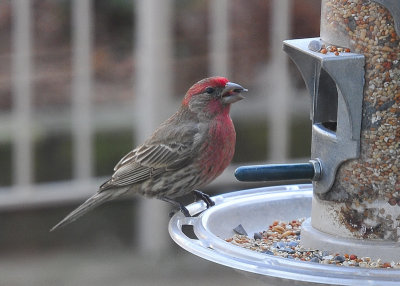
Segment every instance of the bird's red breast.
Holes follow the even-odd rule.
[[[226,167],[230,164],[234,154],[236,138],[236,133],[231,119],[228,113],[221,113],[213,119],[210,123],[207,139],[205,140],[204,145],[201,151],[201,158],[200,162],[201,174],[205,179],[205,184],[209,183],[222,173]]]

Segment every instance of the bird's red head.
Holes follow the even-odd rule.
[[[220,87],[218,88],[224,88],[226,84],[229,80],[223,77],[210,77],[212,78],[207,78],[200,81],[196,83],[188,90],[184,99],[183,100],[182,104],[187,106],[194,95],[206,93],[206,89],[209,87],[214,88]]]
[[[244,98],[240,93],[247,90],[237,84],[230,82],[225,77],[211,77],[202,80],[194,84],[187,92],[182,102],[182,106],[189,107],[194,112],[204,112],[212,114],[218,113],[224,110],[229,111],[229,105]]]

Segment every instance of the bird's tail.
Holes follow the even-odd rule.
[[[77,208],[74,210],[69,214],[62,220],[52,228],[51,228],[50,232],[55,230],[68,224],[74,221],[89,211],[109,200],[112,199],[113,194],[110,192],[98,192],[87,200]]]

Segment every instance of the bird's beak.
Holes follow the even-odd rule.
[[[230,104],[238,101],[244,98],[244,96],[240,93],[243,92],[247,92],[248,90],[239,85],[235,83],[229,82],[227,82],[221,94],[222,100],[222,102],[226,104]]]

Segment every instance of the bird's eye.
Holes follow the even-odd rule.
[[[211,87],[207,87],[205,91],[209,94],[212,94],[215,90],[215,89]]]

